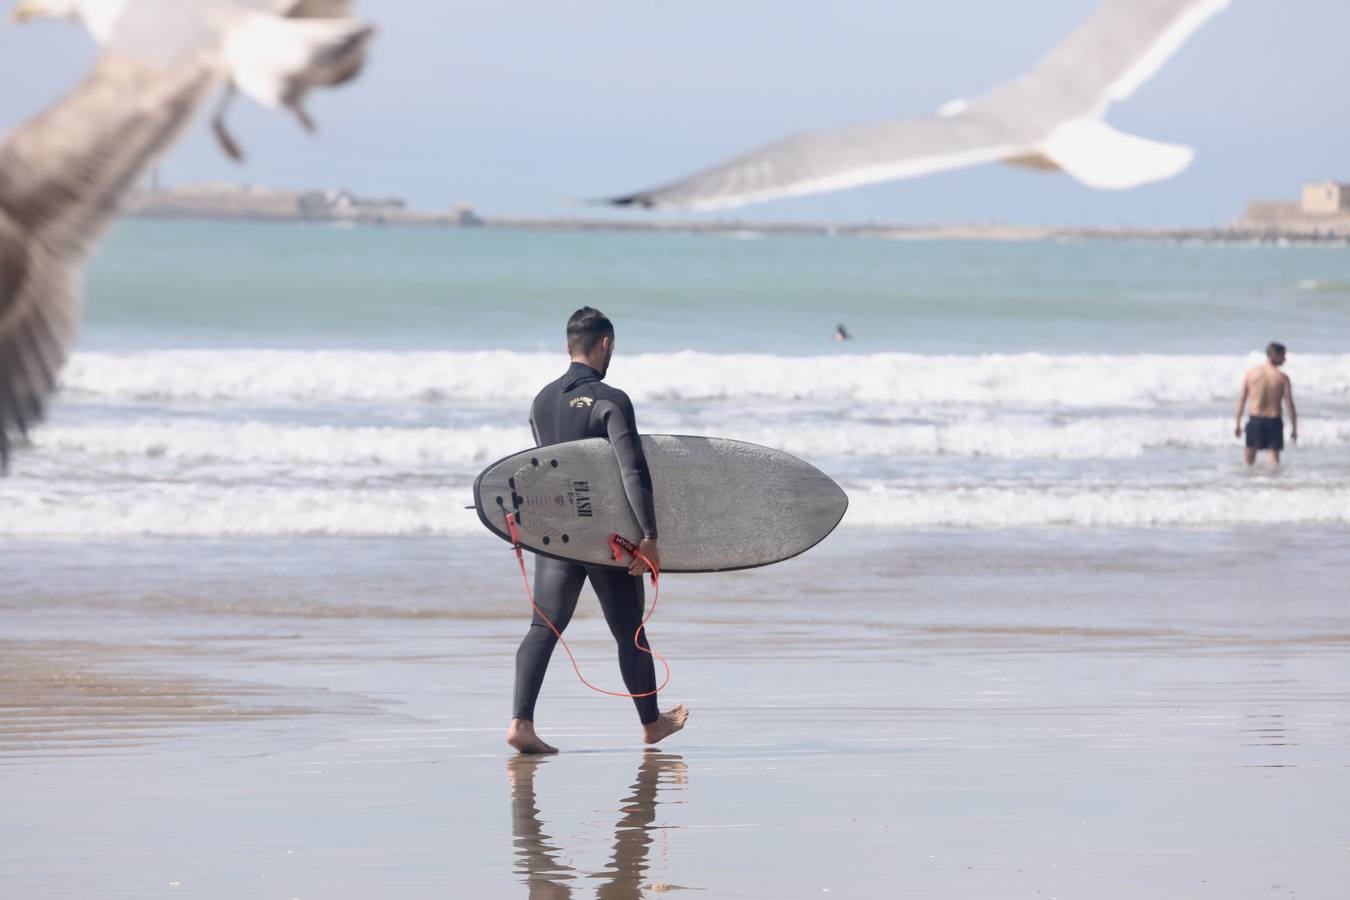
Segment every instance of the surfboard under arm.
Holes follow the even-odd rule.
[[[641,440],[653,479],[663,572],[723,571],[768,565],[799,554],[823,540],[838,524],[847,509],[847,495],[832,479],[802,460],[772,448],[719,438],[673,435],[644,435]],[[581,564],[625,568],[629,561],[614,561],[608,544],[611,533],[637,541],[641,533],[628,502],[612,447],[602,437],[538,447],[510,455],[487,467],[474,482],[474,501],[481,521],[491,531],[510,542],[505,516],[509,511],[518,521],[521,546],[536,553]]]

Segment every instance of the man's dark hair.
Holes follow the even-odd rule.
[[[1275,342],[1268,343],[1266,350],[1267,359],[1273,359],[1276,355],[1283,354],[1287,351],[1283,343]]]
[[[572,354],[588,354],[594,350],[604,336],[614,337],[614,329],[610,320],[602,312],[587,306],[576,310],[568,320],[566,330],[568,351]]]

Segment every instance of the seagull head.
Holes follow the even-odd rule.
[[[79,0],[20,0],[11,13],[12,22],[20,23],[35,19],[69,18],[82,19]]]
[[[17,23],[38,19],[69,19],[83,24],[101,45],[107,40],[114,23],[120,15],[126,0],[20,0],[11,12],[11,19]]]

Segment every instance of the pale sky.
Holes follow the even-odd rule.
[[[1028,68],[1092,9],[1095,0],[941,0],[835,0],[810,3],[787,0],[549,0],[465,4],[435,0],[384,0],[360,5],[382,30],[362,81],[316,98],[311,107],[322,133],[311,139],[284,117],[238,103],[232,124],[250,159],[241,167],[222,157],[201,122],[161,169],[164,182],[240,181],[285,188],[347,187],[363,194],[398,194],[420,208],[439,209],[464,201],[489,214],[562,215],[601,213],[565,201],[649,187],[796,130],[932,111],[949,99],[974,96]],[[1111,108],[1107,120],[1127,133],[1195,146],[1197,159],[1182,176],[1129,192],[1096,192],[1066,178],[991,165],[820,196],[777,201],[719,215],[770,221],[869,221],[905,223],[1221,224],[1239,215],[1249,197],[1294,199],[1303,180],[1350,179],[1350,2],[1339,0],[1234,0],[1130,99]],[[0,26],[0,129],[10,129],[74,83],[95,53],[87,35],[63,23]]]

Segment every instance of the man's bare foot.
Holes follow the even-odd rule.
[[[527,754],[544,754],[557,753],[558,749],[541,740],[536,733],[532,721],[516,718],[511,721],[506,738],[507,743],[519,752]]]
[[[645,744],[655,744],[685,727],[690,711],[682,705],[678,705],[668,712],[664,713],[654,722],[643,726]]]

